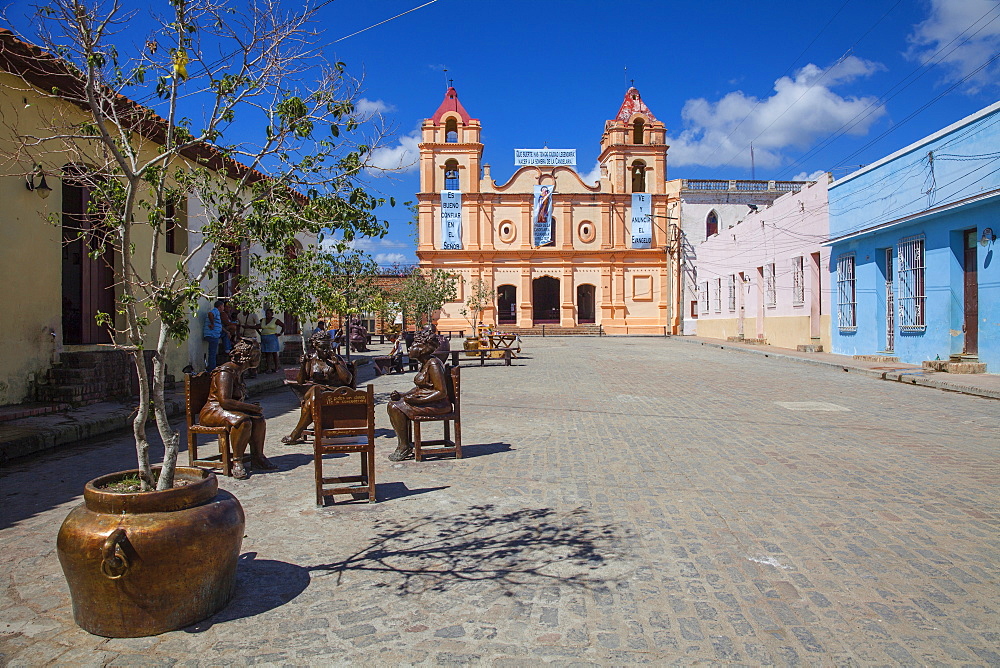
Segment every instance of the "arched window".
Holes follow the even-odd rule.
[[[645,176],[646,166],[643,160],[637,160],[632,163],[631,171],[632,187],[632,192],[637,193],[641,193],[646,192],[645,181]]]
[[[633,124],[633,144],[644,144],[644,121],[641,119],[636,119]]]
[[[457,161],[453,159],[449,159],[445,164],[444,177],[444,190],[460,190],[458,165]]]
[[[458,131],[457,120],[453,117],[446,119],[445,130],[445,141],[448,143],[458,143]]]
[[[706,238],[717,234],[719,230],[718,217],[715,211],[711,211],[708,215],[706,221]]]

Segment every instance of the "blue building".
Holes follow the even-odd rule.
[[[936,359],[984,362],[992,373],[1000,372],[1000,250],[996,236],[1000,226],[1000,101],[917,142],[829,185],[832,351],[839,354],[887,354],[913,364]]]

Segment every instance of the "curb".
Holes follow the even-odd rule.
[[[135,402],[105,402],[69,410],[65,412],[22,418],[0,424],[0,466],[11,460],[104,434],[130,428],[130,418],[135,412]],[[276,374],[272,377],[248,379],[247,386],[252,395],[282,387],[284,379],[283,374]],[[165,398],[167,413],[171,419],[185,412],[183,384],[180,389],[172,391]]]
[[[919,367],[884,370],[873,369],[832,361],[805,358],[776,352],[769,350],[757,349],[735,346],[726,342],[712,342],[699,339],[674,336],[673,340],[731,351],[739,352],[788,361],[840,369],[844,371],[881,380],[892,381],[946,391],[956,392],[991,399],[1000,399],[1000,389],[984,388],[926,376],[924,371]]]

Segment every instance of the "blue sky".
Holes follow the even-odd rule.
[[[753,143],[757,179],[791,179],[827,169],[840,177],[994,102],[1000,92],[1000,58],[975,71],[1000,52],[1000,3],[996,0],[838,0],[828,3],[719,1],[691,3],[632,0],[628,2],[439,0],[399,18],[328,46],[327,54],[345,62],[354,74],[364,74],[364,96],[395,129],[396,135],[376,158],[381,167],[404,166],[398,173],[369,178],[369,187],[401,200],[411,198],[418,188],[415,159],[419,123],[434,112],[444,96],[446,78],[452,78],[464,107],[483,124],[484,157],[497,181],[505,182],[513,172],[514,148],[577,148],[578,170],[586,175],[594,168],[604,121],[614,116],[632,78],[650,109],[669,128],[668,178],[751,178],[749,143]],[[338,0],[322,10],[330,42],[421,5],[424,0]],[[384,212],[392,227],[386,239],[361,244],[380,260],[416,261],[402,210]]]
[[[345,61],[349,73],[364,80],[359,109],[394,130],[372,159],[380,169],[370,171],[365,183],[371,190],[401,202],[413,198],[418,188],[416,162],[420,123],[438,108],[451,78],[467,111],[483,123],[484,158],[501,184],[512,176],[514,148],[576,148],[580,174],[593,175],[604,121],[614,116],[632,79],[649,108],[668,127],[668,178],[751,178],[750,143],[754,145],[756,179],[801,179],[827,169],[840,177],[996,101],[1000,92],[1000,0],[834,0],[830,3],[715,1],[692,3],[645,0],[320,0],[318,42],[327,61]],[[405,207],[378,211],[391,225],[386,238],[358,243],[382,263],[416,261]],[[121,38],[143,43],[149,11],[166,12],[166,0],[148,4],[125,2],[125,8],[137,10]],[[27,2],[15,0],[2,8],[15,29],[26,27]]]

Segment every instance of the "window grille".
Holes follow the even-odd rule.
[[[899,323],[901,331],[920,331],[926,327],[925,312],[925,273],[924,240],[922,236],[905,238],[899,241],[897,255],[899,286]]]
[[[730,275],[728,281],[728,306],[730,311],[736,311],[736,275]]]
[[[770,263],[765,266],[766,306],[771,307],[777,306],[776,305],[775,265],[775,263]]]
[[[802,256],[792,258],[793,292],[793,305],[802,305],[804,302],[804,260]]]
[[[700,292],[699,296],[701,313],[706,314],[709,312],[708,281],[703,281],[700,286]]]
[[[842,330],[856,330],[857,326],[856,311],[855,258],[853,254],[839,257],[837,263],[838,313],[838,328]]]
[[[716,278],[715,281],[714,309],[716,313],[720,313],[722,310],[722,285],[721,278]]]

